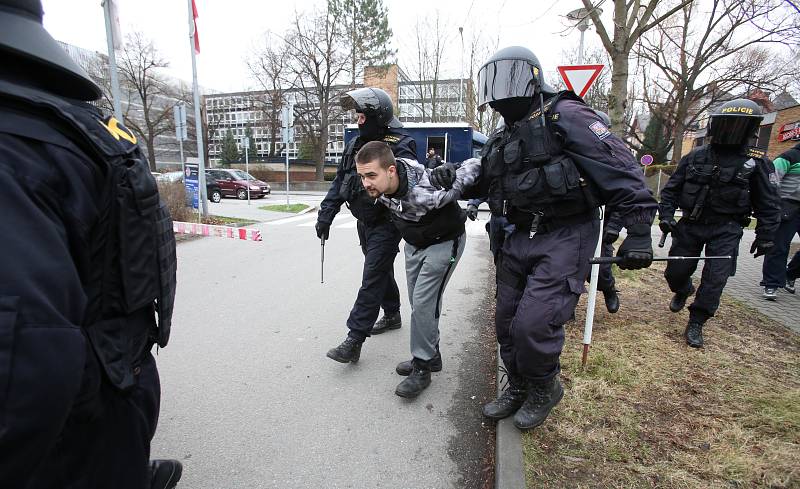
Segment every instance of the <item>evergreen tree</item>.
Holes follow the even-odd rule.
[[[382,0],[328,0],[328,10],[338,19],[339,35],[348,40],[351,77],[351,86],[355,86],[357,78],[363,74],[363,67],[371,65],[383,65],[388,63],[396,52],[388,46],[393,34],[388,22],[388,12]]]
[[[228,129],[222,142],[221,161],[223,167],[229,167],[231,163],[236,163],[239,159],[239,150],[235,139],[231,130]]]
[[[648,154],[652,155],[656,164],[662,164],[666,163],[668,149],[667,149],[669,138],[666,132],[666,128],[662,116],[656,112],[653,112],[645,130],[642,146],[637,153],[637,158],[640,159],[643,155]]]

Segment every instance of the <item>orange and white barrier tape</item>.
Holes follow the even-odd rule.
[[[173,221],[173,231],[178,234],[187,234],[237,239],[241,240],[262,241],[261,231],[257,229],[242,228],[226,226],[194,223],[178,222]]]

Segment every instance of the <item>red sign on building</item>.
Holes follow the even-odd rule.
[[[778,137],[778,141],[781,142],[798,139],[800,139],[800,120],[795,122],[786,124],[780,127]]]

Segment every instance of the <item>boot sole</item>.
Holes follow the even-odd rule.
[[[410,375],[411,371],[400,370],[399,368],[396,368],[396,373],[402,376],[406,376]],[[437,366],[432,366],[430,369],[431,372],[439,372],[443,369],[441,365]]]
[[[359,360],[359,358],[351,359],[345,359],[341,357],[336,357],[329,352],[325,355],[329,358],[340,363],[357,363]]]
[[[558,398],[554,401],[550,407],[550,410],[548,411],[548,415],[544,417],[541,421],[536,424],[529,426],[523,426],[519,425],[515,419],[514,421],[514,426],[521,430],[527,430],[535,428],[539,426],[544,423],[549,416],[550,412],[558,405],[563,397],[564,392],[562,387],[559,394]]]
[[[396,389],[395,394],[400,397],[408,399],[412,399],[415,398],[425,390],[430,384],[427,385],[427,386],[418,392],[414,393],[403,392]]]
[[[386,332],[390,330],[395,330],[399,329],[403,326],[401,324],[399,325],[393,326],[389,326],[376,330],[371,331],[370,335],[378,335]]]
[[[514,416],[519,409],[519,406],[517,409],[510,413],[504,416],[498,416],[496,415],[494,416],[482,411],[482,414],[485,418],[497,421],[508,418]]]

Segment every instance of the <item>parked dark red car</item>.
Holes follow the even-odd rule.
[[[271,194],[271,188],[268,183],[256,179],[251,175],[243,171],[235,169],[206,169],[207,175],[214,178],[219,187],[223,197],[235,197],[241,200],[247,199],[247,193],[249,188],[250,198],[261,199]]]

